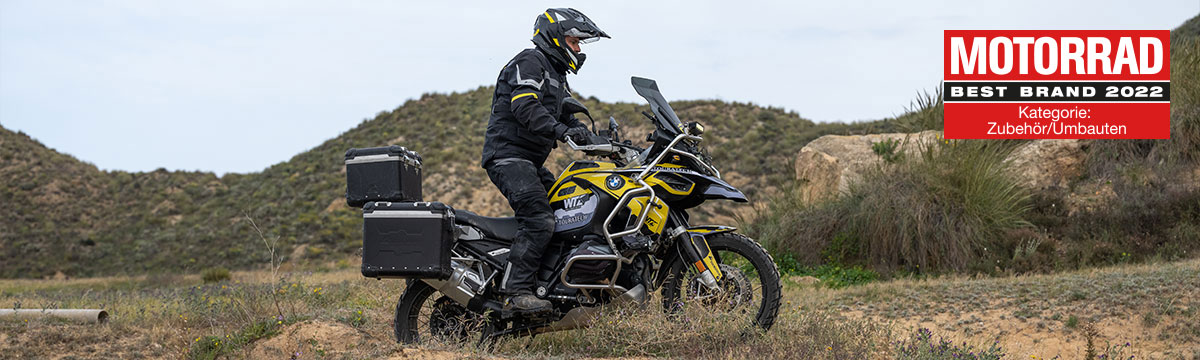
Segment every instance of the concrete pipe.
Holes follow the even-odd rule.
[[[17,309],[0,309],[0,319],[14,319],[18,320],[27,319],[59,319],[82,323],[105,323],[108,319],[108,313],[104,310],[98,309]]]

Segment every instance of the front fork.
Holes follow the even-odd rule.
[[[688,224],[685,218],[679,213],[672,211],[669,216],[671,223],[676,226],[670,229],[668,235],[674,238],[674,244],[685,267],[689,266],[697,272],[699,281],[711,290],[717,290],[719,281],[723,276],[714,254],[708,244],[704,235],[700,233],[688,231]],[[670,270],[664,267],[664,271]],[[660,279],[665,278],[660,275]]]

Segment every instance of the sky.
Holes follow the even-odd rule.
[[[1172,29],[1200,12],[1200,1],[876,1],[612,1],[583,3],[530,1],[514,2],[476,1],[120,1],[0,0],[0,126],[25,132],[46,145],[108,170],[151,171],[158,168],[242,173],[258,171],[300,153],[424,93],[466,91],[494,83],[500,69],[516,52],[528,47],[534,19],[548,7],[576,7],[613,37],[583,46],[589,58],[579,74],[568,77],[574,91],[603,100],[645,103],[630,88],[629,76],[655,78],[668,100],[716,99],[779,107],[818,122],[845,122],[880,119],[900,114],[919,92],[936,90],[941,79],[943,29]]]

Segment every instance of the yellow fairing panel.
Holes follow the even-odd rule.
[[[576,178],[584,179],[593,184],[596,188],[603,189],[614,197],[619,199],[627,191],[641,187],[637,183],[632,181],[629,177],[620,174],[602,172],[598,173],[585,173],[577,175]],[[659,198],[655,198],[655,205],[647,215],[645,223],[646,228],[657,234],[661,233],[665,225],[669,209],[668,205]],[[631,212],[631,216],[636,216],[640,214],[649,196],[640,196],[630,200],[627,206]],[[610,176],[619,176],[623,181],[623,185],[615,190],[608,187],[607,181]]]
[[[549,202],[554,203],[569,198],[592,193],[592,191],[572,183],[570,184],[563,185],[561,189],[555,189],[550,195]]]
[[[702,235],[708,235],[727,232],[736,231],[737,229],[736,227],[716,225],[700,225],[698,226],[694,226],[686,230],[690,233]]]
[[[667,183],[657,177],[661,174],[657,172],[647,177],[646,181],[649,185],[664,189],[668,192],[675,195],[687,195],[691,193],[695,188],[695,182],[691,183],[689,187],[685,190],[679,190],[675,189]]]
[[[637,183],[632,181],[629,177],[622,175],[609,172],[599,172],[595,173],[583,173],[576,176],[576,178],[583,179],[591,183],[597,188],[602,189],[610,194],[615,198],[620,198],[626,191],[640,187]],[[622,185],[615,189],[609,188],[605,181],[611,176],[619,176],[622,180]]]
[[[669,211],[668,205],[664,203],[661,199],[656,198],[653,206],[647,215],[645,222],[646,228],[657,234],[661,234],[665,224]],[[637,217],[641,212],[649,197],[643,196],[632,199],[627,206],[631,212],[631,216]]]
[[[551,191],[557,191],[559,186],[567,179],[576,175],[594,171],[602,171],[616,169],[616,163],[600,161],[590,162],[599,166],[591,167],[583,167],[584,162],[575,161],[571,163],[566,170],[561,173],[557,179]],[[599,185],[603,185],[603,177],[608,174],[601,174],[601,182],[595,183]],[[554,197],[553,192],[549,196]]]

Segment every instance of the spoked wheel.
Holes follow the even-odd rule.
[[[705,237],[723,275],[715,290],[703,285],[693,267],[675,261],[662,288],[664,310],[673,315],[692,306],[699,306],[708,311],[745,315],[746,322],[765,330],[772,326],[778,313],[781,295],[780,275],[776,266],[768,253],[752,239],[736,233],[721,233]]]
[[[487,322],[485,316],[470,311],[449,298],[441,295],[435,289],[424,282],[414,280],[409,282],[408,286],[397,304],[394,329],[398,343],[411,344],[432,339],[440,341],[463,342],[473,339],[481,339],[487,330]]]

